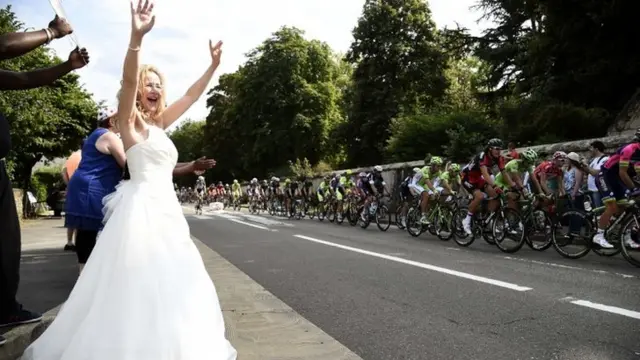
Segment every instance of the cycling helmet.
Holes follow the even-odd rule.
[[[640,128],[638,128],[635,133],[634,136],[634,137],[633,141],[636,142],[640,142]]]
[[[361,178],[363,178],[367,176],[367,173],[365,172],[361,172],[357,175]]]
[[[257,183],[258,181],[258,179],[257,178],[253,178],[251,181],[251,183]]]
[[[233,181],[234,184],[237,184],[238,182],[237,178],[236,180],[235,178]]]
[[[345,172],[345,176],[350,176],[352,175],[352,171],[350,170],[346,170]]]
[[[494,139],[489,140],[487,144],[487,148],[497,148],[501,149],[503,148],[503,144],[502,140],[497,138],[492,138]]]
[[[414,174],[421,172],[421,169],[417,167],[416,167],[412,169]]]
[[[218,186],[222,186],[223,184],[220,180],[218,183]]]
[[[537,152],[535,150],[531,149],[526,149],[522,154],[522,158],[526,161],[530,163],[534,163],[537,160],[538,156]]]
[[[203,181],[206,179],[202,176],[199,176],[198,179],[199,181]]]
[[[437,156],[433,156],[430,161],[430,165],[438,165],[438,166],[443,164],[443,160],[442,158]]]
[[[561,151],[558,151],[554,153],[552,159],[555,160],[563,160],[567,158],[567,154],[565,152]]]
[[[284,184],[289,183],[292,181],[288,178],[286,178],[284,182],[286,183]]]
[[[262,183],[266,185],[268,182],[265,178],[262,182]]]
[[[382,166],[378,165],[377,165],[375,166],[374,166],[373,170],[376,172],[382,172],[383,168],[382,170]]]
[[[459,172],[460,170],[460,165],[456,163],[451,163],[453,164],[450,164],[449,170],[455,172]]]
[[[225,188],[229,188],[231,186],[229,184],[225,184]]]

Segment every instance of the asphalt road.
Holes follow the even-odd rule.
[[[479,240],[468,248],[459,248],[453,241],[444,242],[426,234],[417,239],[393,227],[384,234],[373,225],[367,229],[312,220],[290,221],[272,217],[223,212],[217,214],[187,215],[193,235],[220,254],[302,315],[366,360],[436,359],[513,360],[521,359],[596,360],[640,359],[640,271],[619,258],[603,258],[593,254],[576,261],[561,258],[552,248],[542,254],[524,247],[518,254],[508,255]]]

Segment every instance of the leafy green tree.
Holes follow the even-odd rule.
[[[499,123],[480,111],[459,111],[435,112],[408,116],[394,120],[392,127],[392,135],[388,142],[386,150],[393,161],[409,161],[423,159],[427,154],[450,157],[457,161],[463,161],[475,152],[479,143],[482,143],[500,133]]]
[[[369,165],[382,162],[385,144],[391,133],[391,121],[402,113],[411,113],[428,109],[438,104],[443,97],[447,86],[447,80],[444,74],[447,64],[447,57],[439,44],[440,40],[427,3],[421,0],[366,0],[363,8],[363,12],[353,33],[354,39],[346,59],[355,66],[353,81],[354,90],[351,95],[348,125],[343,131],[344,139],[349,143],[348,156],[350,165]]]
[[[0,92],[0,110],[7,118],[11,127],[12,150],[7,158],[12,164],[14,181],[24,188],[29,188],[32,167],[44,157],[52,158],[65,156],[75,150],[94,125],[97,106],[87,91],[80,86],[78,74],[68,74],[50,86],[24,91],[8,91]],[[0,68],[16,71],[24,71],[51,66],[62,61],[58,58],[53,56],[46,47],[41,47],[23,56],[0,62]],[[9,6],[0,10],[0,33],[23,31],[25,27],[17,18]]]
[[[640,70],[636,65],[640,60],[640,48],[628,46],[629,40],[640,36],[640,29],[624,26],[634,21],[636,3],[632,1],[600,1],[590,0],[577,2],[540,0],[522,1],[494,0],[479,0],[479,6],[495,25],[487,30],[482,36],[476,39],[476,55],[489,65],[488,87],[492,90],[498,113],[523,113],[519,116],[506,118],[510,132],[519,132],[527,141],[568,140],[578,136],[591,137],[602,136],[615,116],[637,89],[640,78]],[[580,130],[563,123],[563,128],[552,123],[550,119],[567,120],[574,124],[579,124]],[[564,129],[574,129],[578,131],[567,134]],[[536,132],[528,132],[532,127]]]
[[[201,157],[205,156],[204,145],[204,137],[205,121],[194,121],[187,119],[168,135],[173,142],[178,151],[179,156],[178,161],[181,162],[188,162]],[[179,177],[174,180],[180,185],[189,186],[193,185],[195,175],[191,176]],[[204,176],[209,178],[209,171],[207,171]],[[211,181],[210,177],[208,180]]]
[[[318,41],[305,39],[302,31],[295,28],[283,27],[248,54],[248,61],[235,73],[221,77],[220,84],[213,89],[208,100],[211,110],[207,119],[206,140],[210,156],[219,159],[219,175],[223,177],[244,177],[263,176],[280,168],[286,168],[287,162],[299,158],[307,158],[311,164],[317,164],[330,150],[329,137],[333,128],[343,121],[341,106],[342,92],[346,85],[344,80],[345,66],[341,64],[326,44]]]

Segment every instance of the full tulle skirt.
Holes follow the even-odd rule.
[[[131,181],[123,181],[113,193],[105,198],[105,226],[87,263],[69,297],[50,326],[24,353],[24,360],[236,360],[236,351],[226,339],[224,322],[216,290],[207,273],[200,255],[191,238],[189,230],[171,183],[154,184]]]

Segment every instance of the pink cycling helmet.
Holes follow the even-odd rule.
[[[555,152],[552,158],[554,160],[563,160],[567,158],[567,154],[565,152],[561,151],[556,151],[558,152]]]

